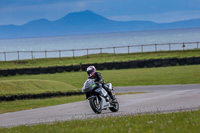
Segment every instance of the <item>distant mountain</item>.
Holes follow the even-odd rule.
[[[196,19],[181,21],[170,23],[156,23],[149,21],[113,21],[87,10],[82,12],[71,13],[58,20],[52,21],[50,21],[46,19],[42,19],[31,21],[25,24],[20,26],[12,25],[4,25],[0,26],[0,37],[1,39],[6,38],[16,38],[31,37],[52,36],[83,34],[102,33],[113,32],[136,31],[147,30],[171,29],[178,28],[183,28],[200,27],[200,19]]]

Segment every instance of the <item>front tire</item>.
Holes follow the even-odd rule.
[[[117,112],[119,109],[119,103],[117,102],[113,104],[112,103],[113,107],[108,108],[113,112]]]
[[[95,113],[100,114],[102,111],[100,99],[99,101],[98,99],[99,103],[97,101],[97,97],[95,97],[90,99],[89,98],[89,102],[92,109]]]

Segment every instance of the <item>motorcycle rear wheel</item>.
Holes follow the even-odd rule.
[[[90,105],[92,109],[95,113],[100,114],[102,112],[101,103],[98,99],[99,103],[97,101],[96,96],[95,98],[91,98],[89,101]]]

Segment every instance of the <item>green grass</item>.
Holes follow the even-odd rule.
[[[50,106],[69,103],[80,101],[86,100],[86,99],[85,95],[80,95],[82,96],[76,96],[62,97],[58,97],[42,99],[37,99],[25,100],[21,100],[6,102],[0,102],[0,114],[5,113],[18,111],[23,110],[25,110],[37,108]]]
[[[86,57],[88,56],[74,57],[76,58],[71,57],[67,58],[55,58],[39,59],[33,60],[13,61],[7,61],[9,62],[0,61],[0,69],[17,68],[24,68],[39,67],[56,66],[69,65],[74,64],[74,65],[82,63],[82,64],[95,63],[99,63],[116,61],[122,61],[137,60],[152,59],[165,58],[169,58],[178,57],[176,58],[191,57],[200,56],[200,50],[187,50],[183,51],[174,51],[168,52],[170,51],[150,52],[140,53],[120,54],[103,54],[89,55],[89,58]]]
[[[78,120],[48,124],[42,124],[34,126],[21,126],[13,128],[1,128],[0,132],[18,132],[22,133],[29,132],[102,132],[171,132],[196,132],[200,131],[200,111],[194,111],[190,112],[185,112],[165,114],[142,115],[96,119],[84,120]],[[126,86],[149,85],[185,84],[200,84],[200,65],[193,65],[191,66],[161,67],[162,68],[151,68],[115,70],[110,70],[100,71],[106,82],[111,82],[115,86]],[[4,77],[0,77],[0,95],[22,94],[27,93],[35,93],[63,91],[76,90],[82,88],[83,84],[87,78],[86,72],[72,72],[68,73],[64,73],[33,75],[20,75]],[[32,60],[24,61],[25,64],[20,64],[12,62],[0,62],[0,69],[14,68],[46,66],[66,65],[75,64],[97,63],[114,61],[140,60],[144,59],[178,57],[178,58],[187,57],[198,56],[200,55],[200,51],[196,50],[192,50],[188,51],[158,52],[141,53],[126,55],[128,54],[120,54],[116,55],[106,54],[90,56],[89,58],[83,57],[55,59],[40,59],[33,61]],[[16,111],[36,108],[49,106],[85,100],[85,96],[73,96],[71,97],[63,97],[32,100],[23,100],[8,102],[0,102],[0,113],[4,113]]]
[[[180,133],[198,133],[200,130],[200,111],[192,111],[190,112],[182,112],[176,113],[160,114],[142,115],[128,116],[112,117],[97,119],[79,120],[75,120],[63,122],[59,122],[50,124],[42,124],[31,126],[20,126],[12,128],[2,128],[1,127],[0,132],[12,133],[14,132],[25,133],[29,132],[30,133],[36,133],[40,132],[45,133],[56,133],[54,132],[63,133],[79,133],[77,132],[93,133],[136,133],[134,132],[141,133],[150,133],[154,132],[159,133],[175,133],[173,132]]]
[[[200,65],[191,65],[189,66],[181,66],[171,67],[149,68],[128,69],[116,70],[108,70],[100,71],[102,75],[106,82],[110,82],[115,86],[129,86],[150,85],[158,85],[179,84],[196,84],[200,83]],[[35,80],[39,80],[44,81],[42,80],[56,81],[68,84],[73,86],[77,88],[82,88],[83,84],[87,78],[87,76],[86,72],[67,72],[63,73],[50,74],[32,75],[21,75],[5,77],[0,77],[1,82],[2,81],[7,80],[5,81],[12,80],[10,81],[21,80],[28,80],[26,79]]]
[[[180,84],[200,84],[200,65],[192,65],[190,66],[184,66],[168,67],[152,68],[134,69],[114,70],[110,70],[100,71],[106,82],[108,81],[112,83],[114,87],[117,86],[126,86],[149,85],[157,85]],[[38,90],[31,87],[27,90],[30,93],[37,93],[41,91],[55,91],[52,84],[59,85],[67,88],[57,88],[56,92],[57,91],[66,90],[69,88],[66,86],[73,86],[80,91],[84,83],[87,78],[86,72],[73,72],[67,73],[68,72],[64,73],[51,74],[31,75],[21,75],[4,77],[0,77],[0,85],[4,84],[4,92],[0,91],[0,95],[7,94],[13,94],[20,93],[15,91],[20,91],[24,93],[24,90],[19,88],[25,88],[29,86],[29,84],[32,86],[38,87]],[[13,105],[16,106],[22,104],[21,109],[34,108],[33,103],[38,100],[31,100],[24,101],[20,101],[8,102],[0,102],[0,113],[6,108],[10,110],[16,111],[18,109],[14,109]],[[5,89],[10,87],[8,86],[11,85],[18,88],[20,90],[11,89]],[[31,105],[27,107],[25,106],[27,105],[22,102],[26,102]],[[38,107],[43,106],[43,103],[36,106]],[[43,99],[38,101],[42,102],[47,99]],[[41,89],[41,88],[46,86],[46,89]],[[46,101],[47,104],[52,102]],[[55,104],[63,104],[59,102]],[[50,106],[53,104],[49,104],[46,106]],[[38,85],[43,85],[39,87]],[[54,100],[54,98],[51,99]]]
[[[3,95],[7,95],[24,94],[35,94],[49,92],[59,92],[57,91],[64,92],[72,91],[76,91],[78,90],[74,87],[66,83],[57,81],[50,80],[46,80],[30,79],[21,79],[19,80],[1,80],[0,83],[0,96]]]

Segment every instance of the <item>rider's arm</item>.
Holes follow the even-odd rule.
[[[84,92],[85,87],[86,83],[87,82],[85,82],[82,88],[82,92]]]
[[[98,83],[99,81],[102,85],[104,82],[104,80],[102,76],[101,77],[101,73],[97,72],[96,75],[96,77],[97,75],[99,80]]]

